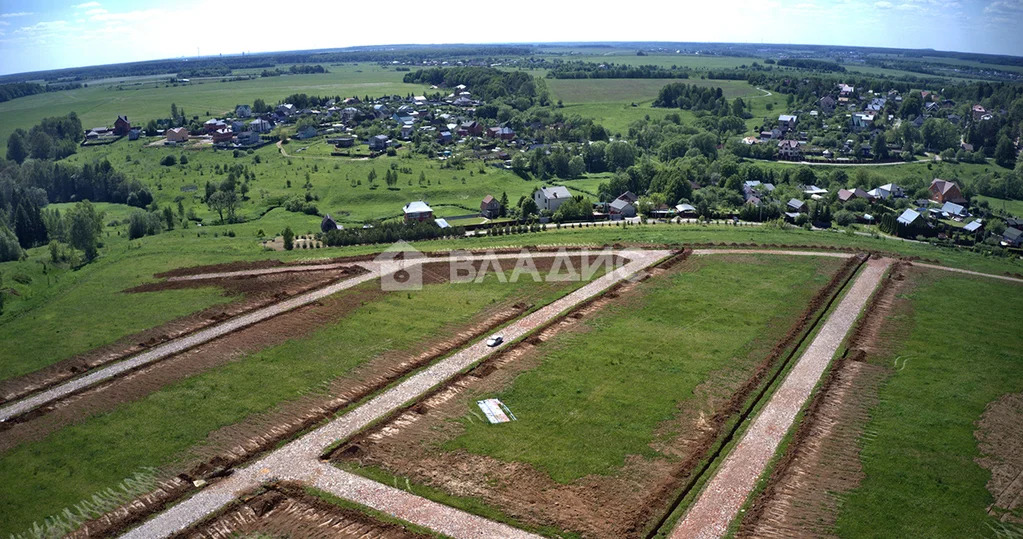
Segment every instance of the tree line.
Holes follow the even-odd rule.
[[[575,61],[556,64],[548,73],[547,77],[555,79],[604,79],[623,78],[627,79],[646,78],[668,78],[685,79],[689,78],[688,70],[675,67],[669,68],[651,65],[642,65],[638,66],[613,64],[600,64],[589,62]]]

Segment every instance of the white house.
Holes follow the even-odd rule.
[[[533,195],[534,201],[540,210],[547,210],[551,212],[556,211],[558,207],[566,201],[572,198],[567,188],[559,185],[554,187],[543,187],[535,191]]]
[[[252,114],[251,106],[243,104],[241,105],[237,105],[235,111],[235,116],[239,118],[249,118]]]

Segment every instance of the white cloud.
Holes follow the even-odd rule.
[[[79,4],[72,6],[76,9],[83,9],[99,7],[102,5],[98,2],[95,1],[85,2],[86,3]]]
[[[11,22],[0,20],[0,26],[9,26]]]
[[[95,8],[87,11],[85,14],[90,16],[103,14],[108,12],[106,10],[102,8]]]
[[[881,0],[883,1],[874,2],[874,7],[881,9],[891,9],[894,5],[890,2]]]
[[[984,8],[984,13],[988,14],[1003,15],[1016,15],[1023,14],[1023,0],[996,0]]]
[[[0,17],[7,18],[17,17],[21,17],[31,15],[34,13],[32,12],[14,12],[10,13],[6,13],[0,14]]]

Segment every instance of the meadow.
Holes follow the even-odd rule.
[[[162,468],[169,473],[177,473],[192,451],[206,443],[209,434],[224,426],[236,424],[252,416],[273,411],[301,396],[325,390],[324,382],[343,377],[370,360],[385,354],[418,354],[423,343],[458,331],[485,310],[518,302],[545,304],[576,287],[580,283],[534,283],[528,278],[515,283],[499,282],[492,274],[480,284],[427,284],[421,291],[391,293],[361,304],[338,320],[308,334],[242,357],[168,386],[102,414],[87,417],[40,440],[20,445],[0,455],[0,497],[7,502],[0,516],[0,534],[22,532],[27,526],[118,482],[145,466]],[[328,302],[360,297],[380,284],[372,281],[333,296]]]
[[[880,389],[879,403],[872,411],[861,442],[860,456],[865,476],[859,487],[843,495],[836,531],[838,535],[850,537],[876,534],[878,522],[885,522],[885,533],[894,536],[959,536],[993,535],[999,521],[986,512],[994,497],[985,487],[991,473],[975,462],[981,456],[975,432],[987,406],[1004,395],[1023,392],[1023,381],[1006,373],[1018,373],[1023,365],[1023,340],[1018,329],[1021,322],[1019,306],[1023,303],[1023,288],[1019,284],[941,274],[920,274],[918,286],[908,294],[911,314],[892,321],[905,331],[891,353],[871,360],[890,368],[900,358],[902,367],[894,369]],[[958,298],[969,298],[969,304],[984,307],[964,311]]]

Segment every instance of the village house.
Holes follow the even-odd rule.
[[[276,107],[275,111],[282,116],[286,117],[290,117],[298,114],[298,109],[295,105],[288,103],[284,103]]]
[[[251,106],[246,104],[236,105],[235,112],[235,116],[241,118],[246,118],[251,117],[252,113]]]
[[[837,104],[837,101],[833,97],[829,96],[823,96],[818,102],[818,106],[825,115],[829,115],[833,114]]]
[[[1023,231],[1010,227],[1003,232],[1002,236],[1001,245],[1008,247],[1020,247],[1023,243]]]
[[[215,118],[205,121],[203,127],[205,133],[211,134],[219,130],[228,128],[227,124],[223,121]]]
[[[128,139],[132,141],[134,140],[138,140],[140,136],[141,132],[141,130],[136,128],[133,128],[128,131]]]
[[[929,186],[930,199],[940,203],[950,202],[961,203],[966,202],[957,183],[935,178]]]
[[[113,133],[118,136],[126,136],[131,128],[131,125],[126,116],[121,116],[119,115],[115,121],[114,126]]]
[[[873,127],[873,123],[875,119],[875,115],[871,113],[856,113],[852,115],[851,122],[851,127],[853,131],[860,131],[869,129]]]
[[[246,146],[250,146],[254,145],[259,144],[260,140],[260,136],[256,133],[252,131],[244,131],[237,134],[237,142],[242,145]]]
[[[987,113],[984,107],[978,104],[973,105],[971,110],[972,116],[973,121],[977,122],[982,120]]]
[[[485,218],[492,219],[500,216],[501,206],[500,202],[491,195],[487,195],[481,202],[480,207],[480,215]]]
[[[788,160],[798,160],[802,159],[802,151],[799,142],[794,140],[783,140],[778,143],[778,158]]]
[[[540,210],[546,210],[552,212],[556,211],[558,207],[566,201],[572,199],[569,191],[564,186],[557,186],[553,187],[543,187],[535,191],[533,195],[534,201]]]
[[[841,98],[855,98],[855,88],[852,86],[844,84],[838,84],[839,96]]]
[[[778,121],[778,126],[781,130],[786,131],[790,131],[795,129],[797,124],[797,116],[793,115],[783,115],[785,114],[779,116]]]
[[[321,221],[321,232],[325,233],[336,230],[342,230],[343,226],[339,224],[327,213]]]
[[[389,140],[386,135],[377,135],[370,138],[368,142],[370,150],[375,151],[383,151],[387,149]]]
[[[406,223],[419,222],[431,220],[434,218],[432,208],[423,201],[415,201],[407,204],[403,207],[404,221]]]
[[[230,142],[234,137],[234,133],[229,129],[218,129],[212,133],[212,139],[214,143],[219,143]]]
[[[862,189],[858,187],[852,190],[842,188],[838,192],[838,199],[843,203],[857,198],[870,199],[870,195]]]
[[[189,133],[187,129],[183,127],[178,127],[169,129],[165,132],[167,141],[174,142],[183,142],[187,141],[189,137]]]
[[[400,129],[400,138],[407,140],[411,139],[414,131],[414,125],[410,124],[403,124]]]
[[[338,148],[349,148],[354,146],[354,137],[339,137],[333,140],[333,144]]]
[[[635,217],[637,212],[634,202],[624,195],[617,198],[608,205],[608,213],[611,220],[620,220],[624,218],[628,218]]]
[[[789,210],[793,212],[803,213],[807,211],[807,206],[803,201],[793,198],[787,202],[786,207]]]
[[[249,125],[249,129],[257,133],[265,133],[270,132],[272,128],[272,124],[268,121],[260,118],[252,121]]]
[[[868,194],[871,198],[885,200],[889,198],[901,198],[905,197],[903,189],[899,186],[893,183],[889,183],[868,191]]]

